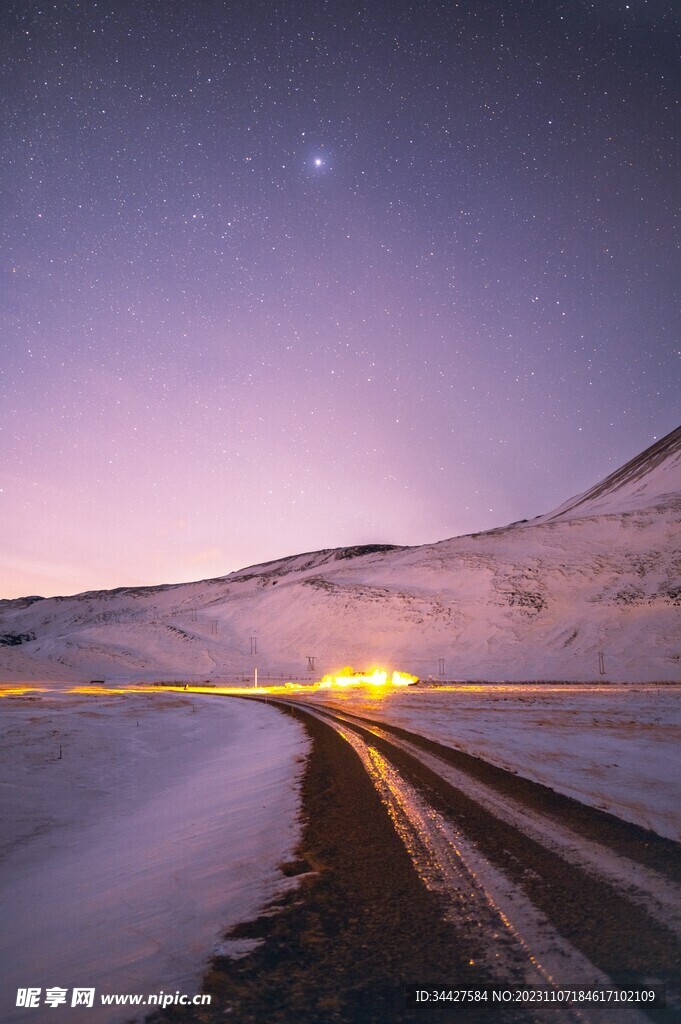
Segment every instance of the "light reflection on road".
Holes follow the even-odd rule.
[[[425,800],[386,757],[344,724],[330,723],[355,750],[379,794],[420,878],[428,889],[445,898],[448,908],[445,916],[472,937],[471,947],[478,948],[470,962],[484,967],[505,985],[548,985],[557,987],[577,983],[592,986],[607,986],[609,979],[555,931],[544,915],[534,908],[522,891],[481,855],[470,841]],[[575,1007],[562,1007],[561,1021],[571,1020],[585,1023],[593,1019],[588,1011]],[[640,1024],[646,1019],[633,1009],[621,1008],[618,1024]]]

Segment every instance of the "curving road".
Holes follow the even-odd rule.
[[[268,702],[303,721],[314,742],[303,787],[305,828],[299,861],[287,873],[300,876],[300,886],[280,910],[239,932],[266,940],[260,949],[241,963],[217,961],[209,983],[232,1019],[241,1022],[377,1024],[405,1021],[595,1021],[622,1024],[659,1020],[670,1023],[679,1016],[681,967],[681,860],[678,845],[476,758],[397,727],[301,700],[269,698]],[[544,1008],[481,1005],[405,1008],[405,984],[448,989],[488,985],[556,989],[579,985],[618,989],[667,985],[668,1008],[568,1006]]]

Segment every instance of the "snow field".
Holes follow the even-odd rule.
[[[3,923],[1,946],[0,1017],[4,1022],[41,1020],[45,1009],[16,1008],[17,987],[95,987],[98,993],[198,992],[208,959],[229,926],[256,917],[264,905],[290,884],[279,874],[278,865],[292,854],[298,837],[298,779],[307,744],[299,724],[261,705],[235,700],[164,694],[81,698],[56,694],[1,698],[0,913]],[[98,1007],[86,1011],[91,1024],[129,1020],[130,1010]],[[72,1011],[69,1006],[49,1010],[50,1019],[67,1021]]]

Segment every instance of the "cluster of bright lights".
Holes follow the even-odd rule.
[[[324,676],[319,684],[319,688],[358,686],[364,685],[377,686],[391,685],[396,686],[406,686],[417,682],[417,677],[394,670],[389,677],[387,670],[377,669],[369,673],[356,673],[351,667],[346,667],[337,674]]]
[[[386,687],[405,687],[418,682],[418,677],[402,672],[376,668],[368,672],[356,672],[350,667],[346,666],[337,673],[324,676],[320,682],[288,682],[261,686],[253,685],[221,685],[193,683],[129,683],[124,685],[112,686],[91,683],[49,687],[33,684],[0,685],[0,697],[22,696],[33,693],[46,693],[53,696],[59,692],[75,695],[99,696],[111,694],[119,695],[136,693],[185,692],[215,695],[261,695],[269,693],[290,696],[292,692],[306,694],[322,689],[357,687],[363,686],[375,688]]]

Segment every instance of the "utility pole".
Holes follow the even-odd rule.
[[[258,686],[258,671],[257,666],[254,670],[254,687],[257,688]]]

